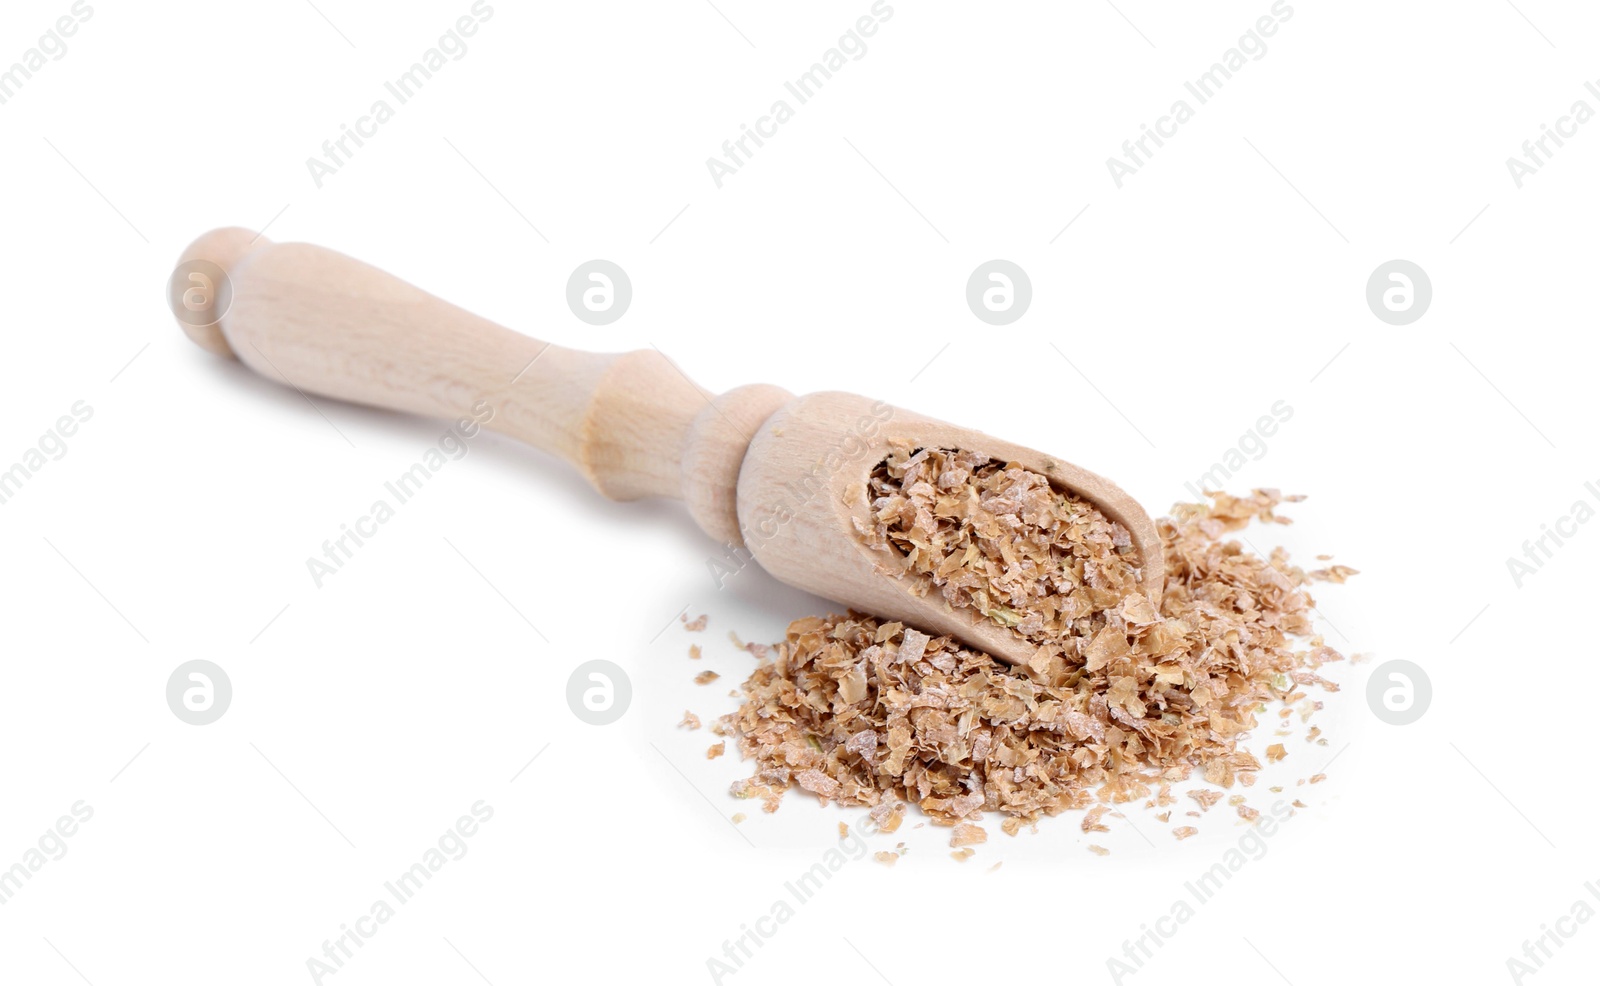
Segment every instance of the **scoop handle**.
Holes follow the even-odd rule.
[[[791,394],[766,385],[742,387],[717,397],[692,381],[656,349],[600,354],[565,348],[520,334],[458,308],[374,267],[320,246],[276,243],[242,229],[221,229],[199,238],[179,261],[208,261],[222,271],[214,290],[219,318],[202,326],[206,314],[179,319],[181,327],[203,348],[238,359],[260,375],[308,394],[444,419],[488,417],[485,426],[560,457],[575,466],[601,494],[622,501],[651,495],[684,498],[703,529],[721,540],[741,544],[734,500],[739,467],[754,431]]]

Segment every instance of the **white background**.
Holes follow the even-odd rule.
[[[319,190],[305,165],[470,7],[467,1],[100,4],[67,47],[0,108],[5,359],[0,360],[0,469],[10,467],[80,399],[94,416],[0,511],[5,640],[0,646],[0,867],[15,863],[79,799],[95,814],[0,911],[5,982],[289,983],[477,800],[494,818],[328,982],[711,981],[706,964],[832,847],[841,813],[793,796],[771,817],[725,795],[741,764],[702,757],[712,736],[673,728],[686,707],[710,721],[754,663],[725,637],[772,642],[791,619],[829,607],[749,569],[718,591],[705,566],[715,547],[673,502],[607,503],[556,459],[486,435],[318,590],[304,564],[439,438],[441,425],[298,396],[194,347],[173,324],[162,289],[182,247],[213,226],[243,225],[355,255],[487,317],[565,346],[613,351],[656,345],[712,391],[754,382],[865,393],[1060,455],[1110,476],[1159,513],[1280,399],[1295,415],[1229,485],[1309,493],[1290,528],[1249,534],[1262,549],[1281,539],[1304,565],[1324,551],[1363,574],[1316,592],[1331,645],[1373,658],[1345,668],[1321,721],[1330,746],[1291,744],[1279,781],[1292,785],[1338,753],[1326,783],[1289,790],[1309,803],[1131,982],[1509,981],[1506,960],[1570,909],[1600,872],[1592,841],[1592,598],[1600,525],[1588,524],[1518,589],[1505,564],[1600,481],[1593,440],[1594,225],[1600,122],[1589,123],[1519,190],[1504,163],[1600,79],[1599,14],[1581,3],[1296,4],[1269,45],[1119,190],[1104,164],[1256,22],[1270,2],[899,3],[867,47],[719,190],[705,165],[871,6],[833,0],[777,9],[744,0],[527,7],[501,0],[469,46]],[[910,853],[893,868],[852,861],[725,982],[1112,981],[1107,964],[1243,834],[1224,807],[1180,843],[1143,810],[1091,837],[1066,815],[952,863],[940,828],[902,829]],[[968,273],[994,256],[1022,264],[1035,285],[1032,310],[1006,329],[980,324],[962,300]],[[585,326],[565,308],[566,276],[593,256],[619,262],[633,277],[634,306],[611,327]],[[1418,662],[1433,679],[1433,707],[1415,726],[1385,726],[1366,708],[1366,676],[1395,657]],[[234,683],[233,707],[209,727],[180,723],[163,700],[171,670],[194,657],[219,662]],[[567,675],[595,657],[627,668],[635,701],[615,726],[584,726],[565,705]],[[1367,275],[1397,256],[1429,271],[1435,300],[1420,322],[1394,328],[1366,309]],[[0,67],[32,46],[70,4],[13,0],[0,9]],[[1579,982],[1600,956],[1600,922],[1588,923],[1530,981]],[[683,608],[712,617],[698,638],[671,624]]]

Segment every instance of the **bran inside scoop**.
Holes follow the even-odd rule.
[[[859,531],[870,547],[902,557],[923,595],[935,591],[954,609],[970,608],[1052,654],[1105,623],[1105,612],[1139,600],[1142,559],[1127,530],[1078,496],[1056,490],[1046,476],[967,451],[899,446],[871,474],[868,491],[873,527]]]

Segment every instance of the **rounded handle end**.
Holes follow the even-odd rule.
[[[251,253],[272,243],[265,236],[243,228],[230,227],[217,229],[200,236],[182,253],[168,284],[168,300],[179,325],[190,339],[202,348],[219,356],[238,358],[220,327],[233,298],[232,276],[240,262]]]

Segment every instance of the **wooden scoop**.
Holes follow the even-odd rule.
[[[244,229],[213,230],[190,246],[179,262],[208,261],[223,278],[195,278],[179,323],[195,343],[219,355],[236,357],[259,374],[311,394],[439,418],[460,419],[481,401],[495,412],[486,426],[568,460],[604,495],[621,501],[652,495],[682,498],[699,526],[733,553],[745,548],[768,573],[789,584],[871,614],[944,635],[1012,663],[1025,663],[1037,647],[971,609],[951,609],[938,593],[916,594],[921,576],[906,573],[903,558],[867,547],[856,526],[869,524],[866,480],[896,440],[978,453],[1043,473],[1060,489],[1080,495],[1129,531],[1141,555],[1143,587],[1158,607],[1164,581],[1163,551],[1156,527],[1136,501],[1109,481],[1057,458],[852,394],[828,392],[796,397],[773,385],[746,385],[716,396],[698,386],[656,349],[611,354],[579,352],[532,339],[464,311],[371,266],[318,246],[273,243]]]

